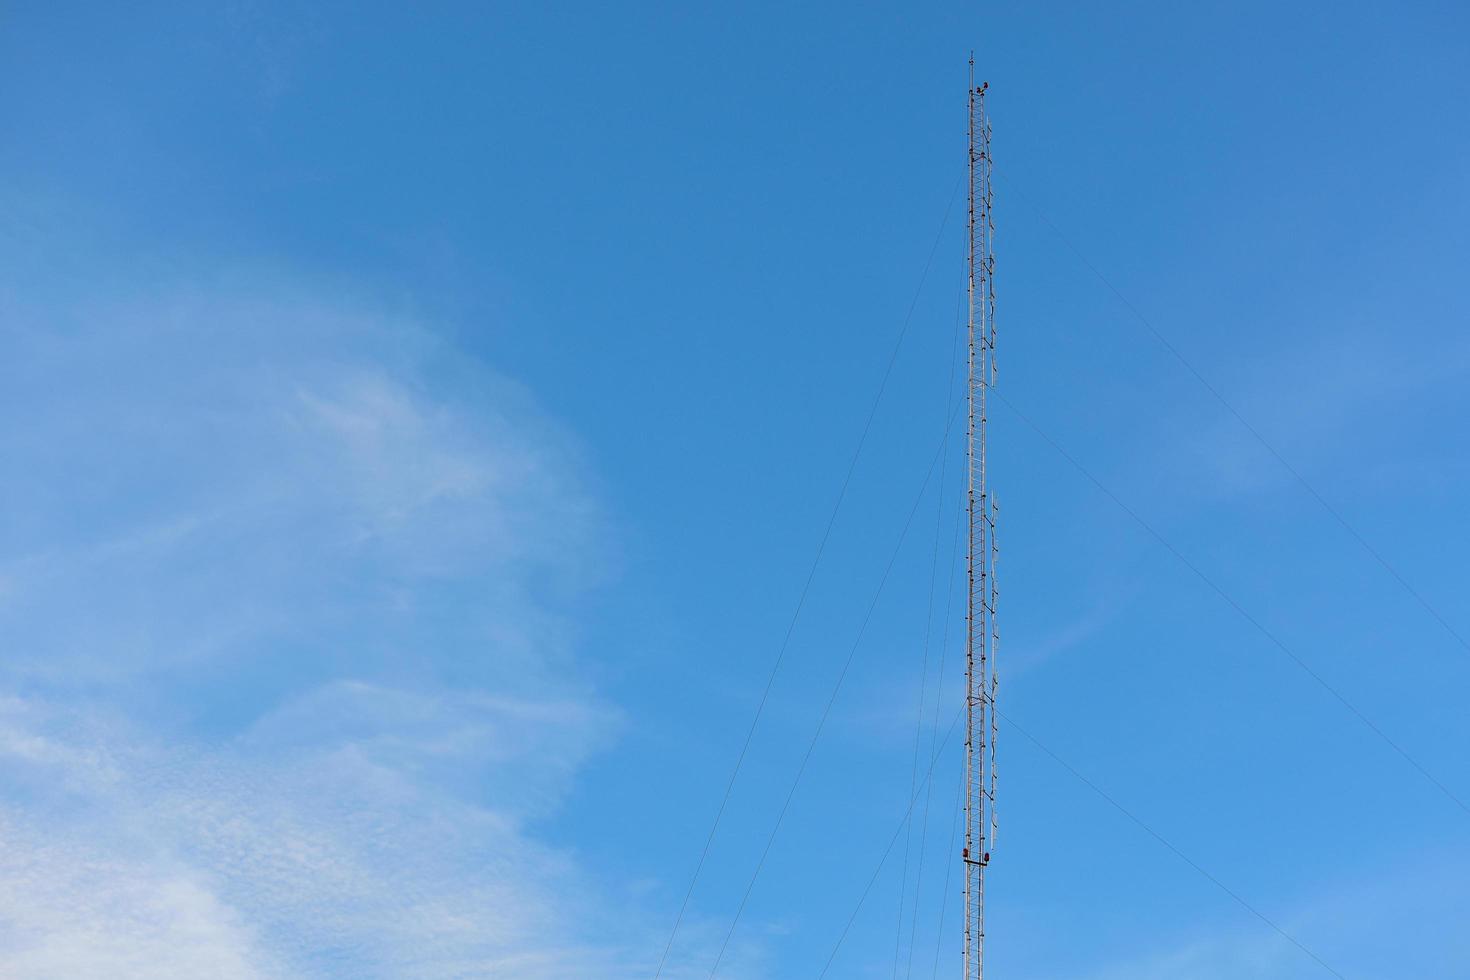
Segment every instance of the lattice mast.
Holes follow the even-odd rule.
[[[975,86],[973,55],[969,67],[968,359],[967,486],[968,490],[967,727],[965,758],[965,923],[964,980],[983,980],[985,874],[995,837],[996,646],[996,504],[987,484],[987,394],[995,380],[994,254],[993,249],[991,131],[985,107],[986,85]]]

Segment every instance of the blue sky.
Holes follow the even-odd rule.
[[[1012,405],[995,414],[995,478],[1002,506],[1002,699],[1008,718],[1344,977],[1458,977],[1470,972],[1470,816],[1404,758],[1470,801],[1470,628],[1465,257],[1470,248],[1470,14],[1456,3],[971,6],[393,5],[17,5],[0,26],[0,973],[10,976],[651,978],[908,312],[910,323],[664,977],[707,978],[844,661],[853,662],[719,968],[731,980],[818,975],[909,805],[916,730],[926,755],[958,707],[958,618],[945,615],[959,456],[916,497],[945,430],[960,278],[965,56],[991,84],[996,147],[1001,388]],[[992,972],[1015,979],[1332,976],[1015,730],[1001,730],[1001,837],[989,893]],[[959,767],[952,741],[842,944],[828,977],[946,976],[958,971],[958,874],[944,883]],[[1150,323],[1424,599],[1417,601],[1148,330]],[[1181,562],[1181,555],[1403,750],[1398,753]],[[870,624],[853,642],[902,535]]]

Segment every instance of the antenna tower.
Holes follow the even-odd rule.
[[[991,130],[985,107],[986,84],[975,86],[973,54],[969,62],[969,162],[968,273],[968,415],[967,438],[968,537],[967,668],[967,735],[965,749],[965,921],[964,980],[983,980],[985,874],[996,832],[995,797],[996,676],[995,656],[998,639],[995,622],[997,549],[995,538],[997,508],[987,483],[987,394],[995,380],[994,254],[993,249]]]

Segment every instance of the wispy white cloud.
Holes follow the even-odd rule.
[[[428,332],[348,300],[333,306],[277,281],[152,289],[60,307],[7,292],[6,397],[25,407],[24,422],[0,428],[11,473],[0,501],[11,520],[0,539],[0,681],[0,777],[9,788],[0,815],[0,974],[22,978],[94,976],[626,978],[644,973],[658,917],[600,875],[579,848],[540,839],[539,822],[561,807],[580,769],[617,735],[623,719],[576,672],[572,599],[611,566],[609,537],[580,479],[579,449],[513,385],[445,348]],[[737,961],[727,976],[757,975]]]
[[[1255,362],[1228,379],[1211,378],[1231,403],[1294,466],[1316,482],[1319,469],[1391,484],[1387,469],[1401,473],[1407,468],[1428,480],[1445,481],[1463,468],[1458,459],[1430,458],[1417,465],[1404,449],[1387,459],[1364,460],[1359,450],[1364,437],[1393,439],[1396,431],[1412,430],[1442,408],[1441,402],[1462,392],[1470,372],[1470,345],[1423,344],[1423,339],[1400,334],[1386,344],[1383,328],[1343,325],[1326,336]],[[1159,420],[1166,439],[1180,447],[1177,453],[1159,455],[1156,438],[1146,445],[1150,459],[1189,485],[1192,496],[1211,498],[1260,494],[1291,486],[1295,479],[1257,439],[1201,389],[1196,390],[1197,410]]]
[[[1365,856],[1364,875],[1318,884],[1315,892],[1263,909],[1287,934],[1346,977],[1445,977],[1462,975],[1470,961],[1470,939],[1463,930],[1463,910],[1470,899],[1470,854],[1458,846],[1408,860],[1385,860],[1386,855]],[[1090,980],[1172,980],[1183,977],[1211,980],[1247,976],[1264,980],[1328,977],[1332,974],[1295,943],[1245,912],[1236,909],[1212,928],[1202,926],[1188,935],[1160,936],[1159,946],[1078,974]],[[1384,936],[1398,937],[1398,942],[1383,943]]]
[[[1005,651],[1007,674],[1013,677],[1024,675],[1057,657],[1083,646],[1104,630],[1115,614],[1120,601],[1109,597],[1107,601],[1098,605],[1069,622],[1065,622],[1043,633],[1029,644]]]
[[[511,721],[505,725],[520,748],[464,729],[467,720],[449,704],[439,723],[375,703],[357,703],[328,720],[329,734],[296,725],[289,711],[272,718],[265,729],[223,745],[166,745],[134,725],[111,725],[110,749],[35,733],[17,739],[14,719],[7,716],[4,768],[14,781],[38,787],[24,804],[7,807],[5,861],[0,866],[0,917],[12,925],[0,954],[7,975],[442,976],[491,975],[486,964],[510,957],[555,959],[610,939],[611,922],[595,922],[592,936],[567,929],[563,918],[574,911],[573,857],[536,842],[523,825],[525,801],[495,767],[550,761],[576,747],[547,750]],[[463,775],[425,778],[425,760],[446,752],[463,764],[476,764],[475,792],[467,792]],[[508,713],[545,711],[545,706],[501,704]],[[342,730],[345,724],[371,727],[371,736]],[[61,709],[44,711],[70,728]],[[43,710],[11,701],[33,717]],[[474,746],[478,734],[493,751]]]

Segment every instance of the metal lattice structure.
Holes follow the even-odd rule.
[[[995,660],[998,638],[995,619],[997,592],[995,568],[998,555],[995,535],[997,507],[987,482],[987,395],[995,380],[995,316],[992,190],[991,131],[985,105],[986,85],[975,86],[973,57],[969,77],[968,355],[967,485],[968,489],[967,730],[965,749],[965,846],[962,854],[965,870],[964,980],[982,980],[984,967],[984,887],[997,825],[995,810],[996,675]]]

